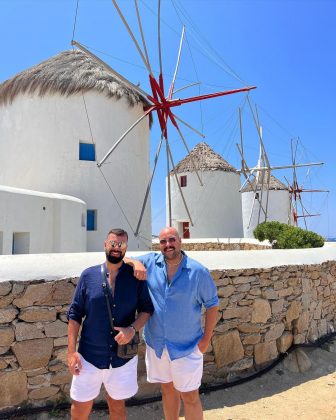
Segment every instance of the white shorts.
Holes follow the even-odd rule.
[[[157,357],[154,350],[146,344],[146,356],[147,378],[148,382],[161,383],[166,383],[173,382],[175,389],[181,392],[187,392],[195,390],[199,388],[201,384],[201,380],[203,372],[203,355],[197,345],[192,353],[184,357],[171,361],[166,346],[164,349],[161,359]]]
[[[138,356],[136,356],[124,365],[118,368],[100,369],[88,362],[81,356],[82,368],[79,375],[73,375],[70,393],[72,399],[79,402],[84,402],[91,401],[99,395],[102,383],[104,385],[106,390],[110,397],[116,400],[121,400],[132,397],[138,391],[137,376],[137,372]]]

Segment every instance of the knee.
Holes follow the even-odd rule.
[[[180,393],[174,388],[173,382],[169,382],[171,383],[161,383],[161,391],[163,396],[170,396],[175,395]]]
[[[72,401],[71,408],[71,420],[83,420],[88,419],[92,408],[93,401],[85,402]]]
[[[185,392],[181,392],[181,397],[184,403],[184,404],[193,405],[199,402],[200,401],[199,392],[198,390],[194,390],[194,391]]]

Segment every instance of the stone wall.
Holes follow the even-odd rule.
[[[212,271],[212,275],[217,285],[220,299],[220,308],[217,325],[211,346],[205,356],[204,384],[229,381],[248,375],[259,370],[288,349],[292,343],[303,343],[315,340],[336,328],[336,261],[330,261],[317,265],[303,265],[281,266],[271,268],[219,270]],[[0,282],[0,408],[12,407],[24,404],[43,405],[50,401],[64,401],[68,396],[70,378],[66,364],[67,325],[66,312],[74,291],[77,277],[54,281],[14,281]],[[144,360],[144,345],[140,350],[139,377],[140,390],[138,396],[153,395],[159,391],[156,385],[146,383]]]
[[[259,250],[272,249],[272,245],[263,243],[243,242],[187,242],[183,239],[183,250],[188,251],[212,251],[221,250],[225,251],[252,250]],[[158,243],[152,243],[152,251],[159,251],[160,249]]]

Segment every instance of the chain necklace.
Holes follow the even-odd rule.
[[[165,258],[165,262],[167,265],[174,266],[178,266],[182,261],[184,257],[184,256],[181,252],[181,257],[178,263],[169,263]]]

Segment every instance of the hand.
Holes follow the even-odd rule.
[[[203,336],[198,343],[198,347],[200,351],[204,354],[206,352],[210,342],[211,341]]]
[[[141,262],[136,260],[132,260],[133,269],[133,273],[135,277],[139,280],[146,280],[147,278],[147,271],[145,267]]]
[[[115,341],[119,344],[126,344],[131,341],[135,334],[135,330],[133,328],[129,327],[114,327],[115,331],[116,330],[120,332],[115,336]]]
[[[82,366],[79,353],[78,352],[74,352],[72,353],[68,353],[68,367],[71,374],[75,375],[79,375],[82,368]]]

